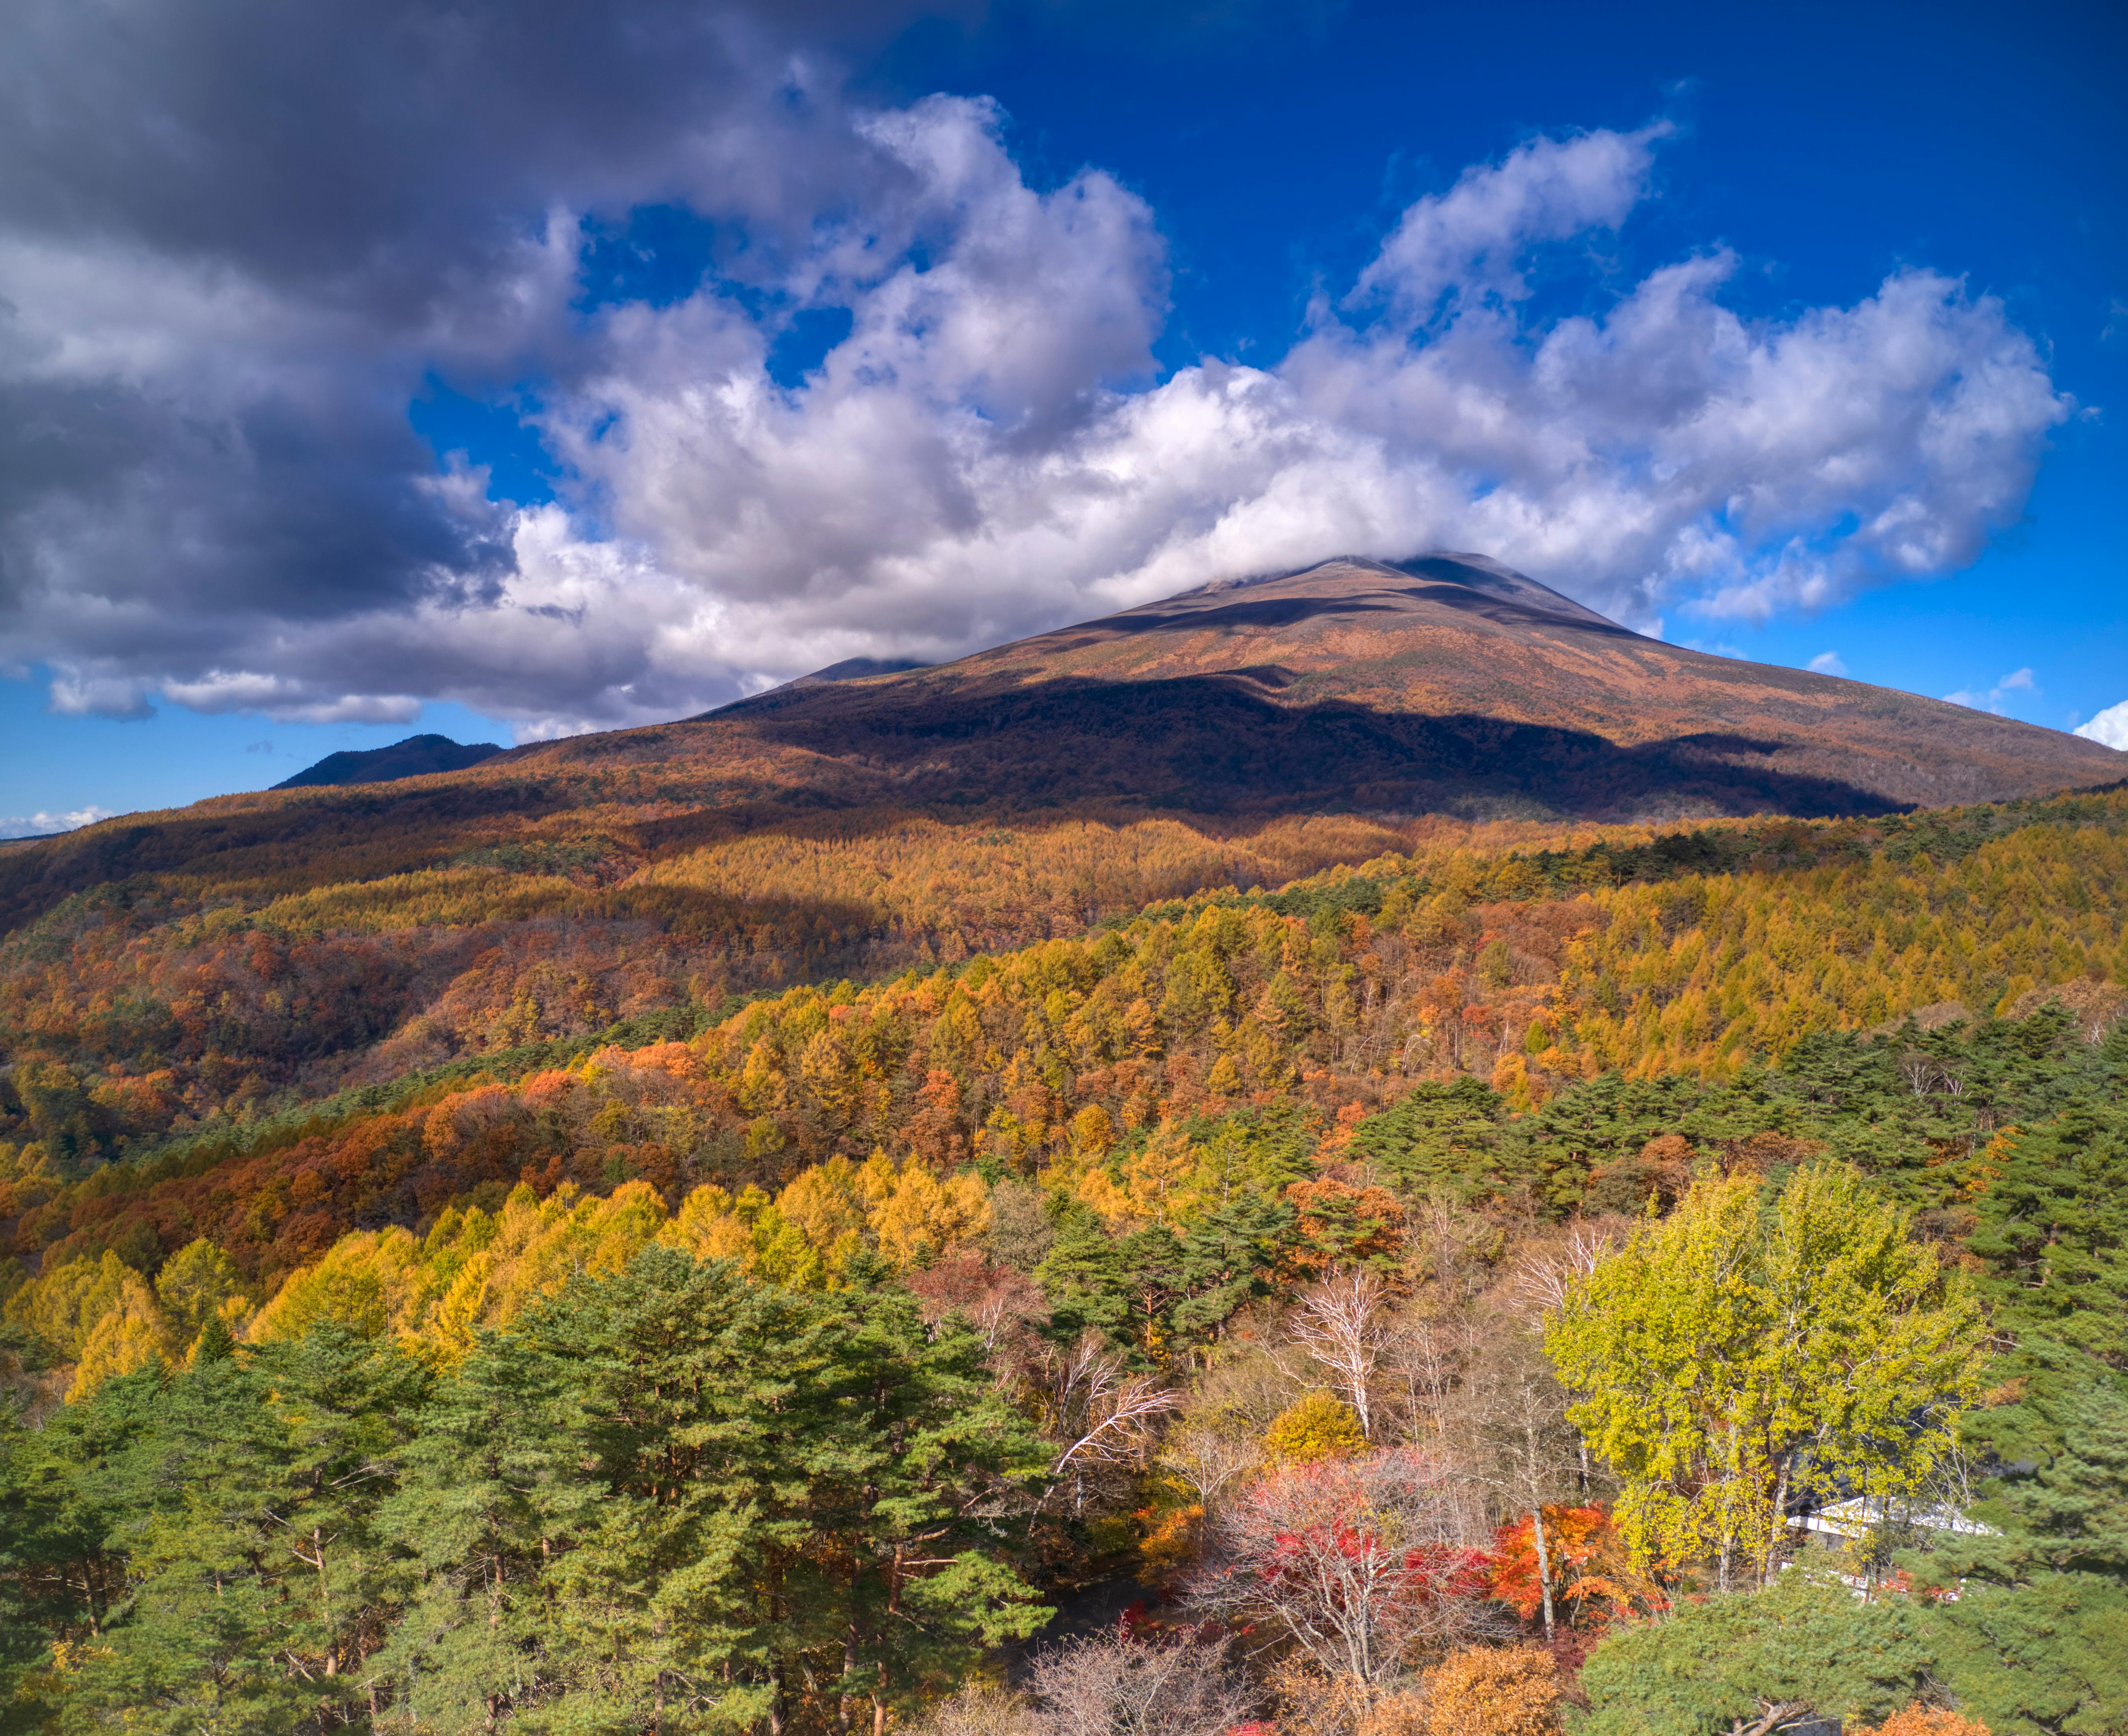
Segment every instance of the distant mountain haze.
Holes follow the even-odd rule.
[[[1641,822],[1754,814],[1831,816],[2005,800],[2113,783],[2123,776],[2119,752],[2072,735],[1853,680],[1703,654],[1641,636],[1487,558],[1442,553],[1397,564],[1344,556],[1303,571],[1211,587],[938,665],[875,673],[848,663],[694,719],[495,751],[425,736],[368,754],[337,754],[278,789],[109,821],[0,854],[0,928],[17,925],[83,887],[141,873],[206,873],[278,888],[346,882],[566,844],[570,873],[608,882],[694,848],[791,825],[894,824],[912,814],[957,824],[1055,815],[1183,817],[1224,832],[1291,815]],[[389,781],[445,769],[444,752],[466,768],[395,790]]]
[[[499,744],[490,743],[462,744],[442,735],[424,733],[378,749],[337,751],[273,787],[273,790],[376,782],[465,769],[504,751]]]

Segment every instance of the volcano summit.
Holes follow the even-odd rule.
[[[1437,554],[1398,564],[1344,556],[1300,572],[1204,589],[929,668],[862,679],[796,685],[710,713],[688,726],[753,747],[802,752],[825,784],[875,782],[902,800],[1014,806],[1103,800],[1209,812],[1338,808],[1631,820],[1762,811],[1817,816],[2002,799],[2107,781],[2121,774],[2117,754],[2064,734],[1843,678],[1724,659],[1649,640],[1481,555]],[[629,741],[625,734],[522,751],[529,756],[595,755]]]

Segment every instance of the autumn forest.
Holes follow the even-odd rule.
[[[491,765],[391,790],[305,792],[0,854],[0,1728],[60,1731],[924,1732],[924,1736],[1446,1736],[1880,1731],[1886,1736],[2093,1736],[2128,1729],[2128,803],[2120,789],[1847,818],[1669,821],[788,806],[642,785],[643,772],[593,772],[533,812],[482,806]]]

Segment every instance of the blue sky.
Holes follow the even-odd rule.
[[[18,354],[125,357],[61,370],[0,357],[0,407],[51,439],[0,446],[0,818],[16,830],[264,786],[329,752],[427,730],[501,741],[674,715],[849,654],[943,655],[1132,601],[1238,563],[1413,535],[1515,523],[1538,575],[1680,642],[1974,702],[2059,729],[2128,699],[2122,519],[2128,280],[2119,165],[2128,161],[2128,28],[2116,7],[1522,7],[1025,5],[936,16],[826,7],[802,30],[743,12],[715,45],[630,66],[572,9],[551,34],[591,31],[561,65],[504,44],[463,113],[379,159],[354,93],[322,92],[314,133],[254,187],[261,132],[207,90],[219,8],[172,2],[171,49],[80,85],[83,124],[113,101],[177,117],[229,171],[225,201],[59,136],[14,139],[0,233],[17,241]],[[1616,337],[1665,268],[1723,258],[1698,307],[1790,359],[1786,396],[1841,414],[1841,367],[1873,405],[1837,451],[1727,455],[1721,486],[1779,498],[1755,521],[1677,504],[1641,473],[1679,462],[1674,421],[1603,434],[1595,483],[1544,457],[1430,440],[1427,405],[1505,368],[1527,374],[1502,401],[1543,420],[1540,345],[1580,320],[1618,351],[1557,430],[1584,442],[1667,364],[1663,339]],[[1499,249],[1396,264],[1395,237],[1466,232],[1556,149],[1585,207],[1556,221],[1524,204]],[[1224,470],[1183,427],[1244,375],[1309,455]],[[1020,505],[1063,470],[1189,473],[1123,524],[1067,492]],[[1911,430],[1912,409],[1993,371],[2011,384],[1975,392],[1957,459]],[[1909,508],[1940,529],[1942,554],[1889,574],[1871,517]],[[1670,511],[1661,537],[1554,535],[1537,520],[1643,510]],[[359,52],[368,12],[348,7],[340,83],[388,92],[408,68]],[[1860,331],[1887,283],[1959,280],[1874,336]],[[1937,375],[1891,381],[1924,331],[1945,345]],[[1706,574],[1680,553],[1711,526],[1735,544]],[[1398,293],[1447,283],[1447,312],[1398,312]],[[1736,389],[1716,342],[1691,392]],[[1875,469],[1848,506],[1812,478]],[[1806,378],[1799,337],[1844,330]],[[61,85],[97,45],[62,41]],[[316,41],[262,48],[310,66]]]

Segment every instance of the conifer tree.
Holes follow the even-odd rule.
[[[891,1710],[951,1677],[984,1644],[1033,1629],[1044,1613],[997,1550],[1009,1537],[1010,1491],[1047,1463],[1032,1431],[995,1393],[976,1334],[951,1320],[933,1331],[876,1261],[853,1260],[845,1291],[808,1296],[746,1277],[736,1266],[653,1245],[615,1276],[579,1282],[482,1344],[439,1392],[391,1521],[419,1569],[409,1614],[381,1660],[395,1704],[416,1694],[468,1723],[511,1715],[568,1729],[648,1710],[664,1732],[742,1729],[793,1717],[809,1693],[881,1727]]]
[[[1976,1415],[1970,1438],[2011,1462],[2045,1456],[2060,1447],[2060,1421],[2081,1393],[2128,1372],[2128,1114],[2087,1100],[2054,1120],[2011,1132],[1974,1160],[1984,1187],[1975,1204],[1976,1225],[1966,1244],[1982,1266],[1981,1287],[2002,1326],[2016,1336],[2016,1348],[2002,1360],[2001,1381],[2022,1393],[2022,1402]]]
[[[146,1372],[131,1377],[119,1403],[153,1398],[151,1491],[133,1490],[112,1539],[129,1548],[131,1584],[67,1691],[68,1715],[87,1727],[122,1713],[130,1727],[177,1735],[201,1728],[263,1731],[347,1721],[365,1709],[364,1663],[382,1641],[393,1600],[396,1570],[377,1527],[378,1506],[390,1491],[429,1377],[392,1348],[329,1326],[238,1359],[218,1359],[175,1377],[163,1395]]]
[[[1944,1676],[1970,1710],[2002,1736],[2057,1730],[2106,1730],[2128,1725],[2128,1398],[2117,1382],[2102,1375],[2060,1405],[2053,1431],[2060,1443],[2040,1462],[2009,1468],[1970,1514],[1989,1530],[1938,1534],[1927,1551],[1900,1558],[1918,1586],[1954,1596],[1931,1602],[1930,1629]]]
[[[1061,1216],[1055,1242],[1033,1273],[1051,1304],[1050,1334],[1061,1343],[1073,1343],[1087,1329],[1098,1330],[1119,1347],[1129,1344],[1129,1303],[1126,1295],[1124,1262],[1118,1246],[1090,1210],[1074,1202]]]
[[[1183,1296],[1172,1312],[1177,1334],[1197,1344],[1218,1336],[1228,1319],[1249,1300],[1271,1292],[1270,1272],[1294,1218],[1291,1207],[1284,1201],[1243,1188],[1208,1206],[1185,1227],[1176,1268]]]
[[[1665,1620],[1622,1626],[1594,1650],[1581,1673],[1580,1684],[1594,1711],[1579,1727],[1589,1736],[1703,1736],[1726,1730],[1776,1730],[1819,1719],[1829,1724],[1882,1717],[1908,1704],[1931,1679],[1933,1658],[1920,1614],[1904,1599],[1862,1604],[1828,1572],[1798,1568],[1760,1591],[1683,1605]]]

